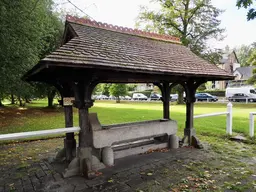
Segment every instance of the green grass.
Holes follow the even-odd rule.
[[[162,117],[162,103],[141,103],[123,102],[119,104],[115,103],[115,101],[96,101],[90,111],[91,112],[97,112],[100,122],[105,125],[128,122],[133,122],[147,120],[158,119]],[[28,105],[28,108],[38,109],[39,113],[24,115],[17,119],[15,119],[8,125],[0,128],[0,133],[8,133],[49,129],[64,127],[64,114],[63,109],[57,107],[54,111],[50,111],[44,115],[39,114],[42,107],[47,105],[46,100],[38,100]],[[226,119],[226,115],[221,115],[223,116],[210,117],[195,119],[194,127],[196,128],[197,133],[202,134],[221,135],[225,135]],[[249,112],[253,112],[256,106],[255,104],[237,104],[235,103],[233,107],[233,131],[248,135],[249,129]],[[226,104],[216,103],[197,103],[195,106],[195,114],[203,114],[217,112],[226,112]],[[179,123],[178,124],[179,132],[182,133],[185,125],[185,105],[171,105],[170,110],[171,118]],[[74,109],[74,126],[78,126],[78,113],[76,109]]]

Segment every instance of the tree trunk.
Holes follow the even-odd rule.
[[[179,104],[183,104],[184,103],[183,98],[183,93],[184,91],[181,85],[178,85],[178,99],[177,103]]]
[[[1,100],[1,97],[0,99],[0,107],[3,107],[4,106]]]
[[[48,91],[48,107],[51,107],[49,108],[53,107],[53,100],[55,96],[56,92],[55,90],[52,90]]]
[[[30,103],[30,100],[27,98],[25,98],[25,102],[28,103]]]
[[[23,107],[22,100],[20,96],[18,96],[19,104],[20,107]]]
[[[13,94],[11,94],[11,104],[15,104],[15,99]]]
[[[120,100],[119,95],[116,99],[116,103],[120,103]]]

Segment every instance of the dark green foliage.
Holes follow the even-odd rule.
[[[30,0],[8,1],[0,1],[0,28],[1,26],[0,35],[0,77],[0,96],[13,94],[16,95],[19,100],[26,100],[33,95],[35,88],[27,83],[21,81],[21,77],[42,58],[57,47],[60,43],[61,34],[63,29],[63,25],[59,18],[52,12],[53,0]]]
[[[239,8],[243,7],[247,9],[248,9],[247,16],[247,20],[249,20],[247,21],[252,20],[256,18],[256,9],[254,8],[252,8],[253,2],[253,0],[237,0],[236,6]]]
[[[127,90],[130,91],[134,91],[137,86],[136,84],[127,84]]]
[[[110,94],[110,90],[111,84],[109,83],[102,83],[104,84],[100,84],[100,90],[103,96],[104,95],[109,96]]]

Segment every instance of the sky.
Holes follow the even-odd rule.
[[[69,0],[74,4],[95,20],[98,21],[121,26],[127,27],[134,28],[135,26],[136,19],[139,14],[140,10],[140,6],[146,6],[151,8],[149,9],[157,9],[158,5],[155,3],[150,3],[150,0]],[[256,41],[256,19],[251,21],[247,21],[246,17],[247,11],[243,8],[238,10],[238,9],[235,5],[236,0],[211,0],[214,6],[221,9],[226,11],[220,16],[221,23],[221,27],[226,29],[225,34],[226,38],[222,41],[218,42],[215,40],[210,40],[208,45],[214,48],[223,48],[227,45],[231,48],[238,47],[243,44],[248,45]],[[54,0],[58,5],[58,7],[72,12],[74,11],[82,16],[85,15],[77,9],[66,0]]]

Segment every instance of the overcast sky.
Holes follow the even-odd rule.
[[[78,6],[81,9],[90,16],[97,21],[105,22],[111,24],[128,27],[134,28],[135,20],[138,15],[140,10],[140,6],[148,6],[153,9],[157,8],[157,5],[153,3],[150,3],[150,0],[71,0],[71,2]],[[227,45],[232,48],[244,44],[248,45],[256,41],[256,19],[248,22],[246,19],[246,9],[240,9],[239,11],[235,5],[236,0],[212,0],[212,3],[217,7],[226,11],[220,17],[222,22],[221,27],[226,28],[226,37],[224,41],[220,42],[210,41],[210,45],[216,48],[223,48]],[[61,7],[67,10],[75,11],[75,8],[70,3],[66,3],[68,0],[54,0],[60,5],[57,7]],[[84,14],[76,10],[77,14],[78,13],[82,15]]]

